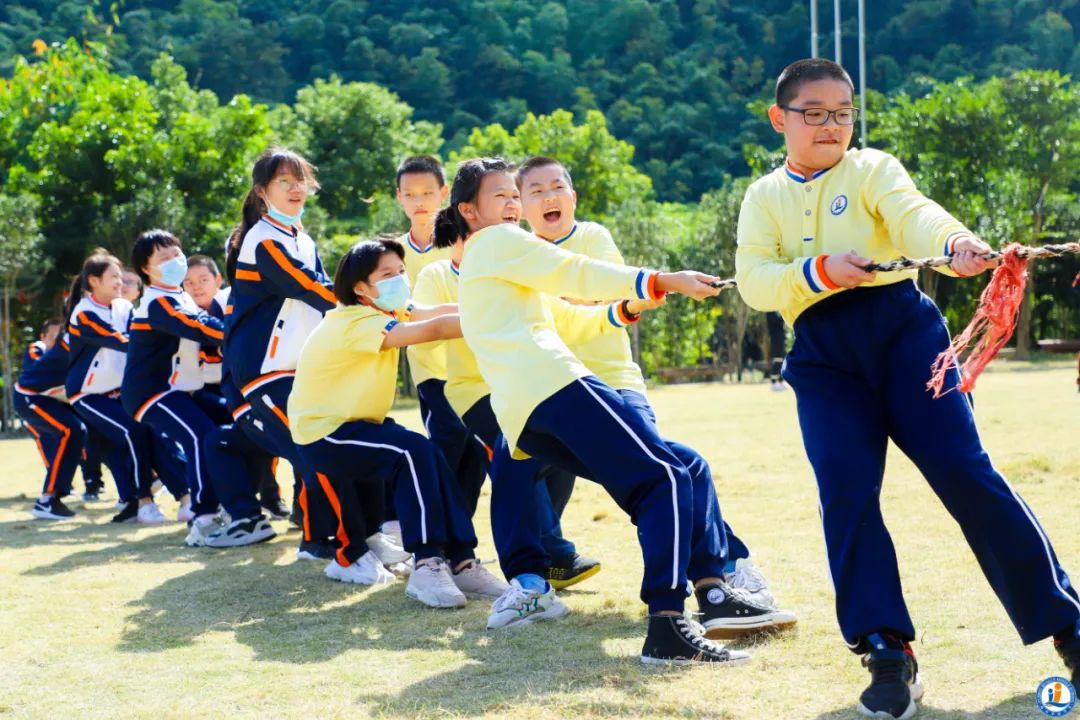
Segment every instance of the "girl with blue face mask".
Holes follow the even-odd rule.
[[[129,415],[182,447],[187,460],[186,477],[191,502],[181,506],[177,519],[192,523],[185,542],[192,546],[249,544],[274,537],[274,532],[260,510],[249,481],[242,479],[244,493],[222,493],[232,524],[223,528],[219,520],[220,500],[210,477],[202,440],[218,427],[192,395],[205,385],[199,358],[202,345],[220,346],[224,337],[224,322],[202,310],[181,287],[188,267],[178,238],[163,229],[143,232],[133,246],[132,265],[147,286],[132,319],[128,364],[121,387],[121,399]],[[246,543],[221,541],[241,534]]]
[[[405,273],[403,245],[393,239],[380,239],[358,243],[341,260],[335,278],[335,293],[340,305],[326,314],[301,351],[289,407],[289,423],[303,460],[312,466],[335,511],[340,548],[324,570],[329,579],[372,585],[393,579],[383,565],[413,559],[415,566],[406,588],[406,595],[432,607],[461,607],[468,596],[495,598],[508,587],[485,569],[475,557],[476,536],[452,472],[440,450],[426,437],[401,426],[388,417],[395,395],[400,347],[461,337],[457,304],[413,305]],[[377,531],[384,518],[383,492],[391,491],[402,529],[403,547],[388,555],[388,539]]]

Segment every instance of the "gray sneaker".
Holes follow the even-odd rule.
[[[276,533],[266,518],[262,514],[252,517],[235,520],[225,527],[215,531],[204,540],[207,547],[220,548],[235,547],[254,544],[266,541],[276,536]]]

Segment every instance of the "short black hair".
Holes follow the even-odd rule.
[[[519,190],[520,190],[523,184],[525,175],[533,170],[545,167],[556,167],[560,168],[565,178],[568,185],[573,189],[573,182],[570,174],[567,168],[558,160],[554,158],[546,156],[532,156],[521,164],[518,169],[515,176],[515,180]]]
[[[150,279],[144,269],[155,250],[159,248],[175,247],[183,249],[179,239],[171,233],[162,229],[153,229],[140,234],[132,247],[132,265],[134,270],[143,282],[149,283]]]
[[[783,107],[788,105],[798,94],[803,84],[820,80],[834,80],[846,83],[854,95],[854,86],[850,76],[842,66],[832,61],[822,58],[810,58],[796,61],[787,66],[779,75],[776,85],[775,101],[777,105]]]
[[[359,281],[367,282],[377,267],[381,257],[387,253],[394,253],[404,261],[405,257],[404,246],[397,240],[389,236],[381,236],[373,239],[359,242],[352,246],[342,257],[337,266],[334,279],[334,292],[338,302],[345,306],[356,305],[360,303],[354,291],[355,286]]]
[[[187,257],[187,265],[189,269],[193,267],[204,267],[215,277],[220,277],[220,272],[216,261],[208,255],[200,254],[195,254]]]
[[[407,157],[398,167],[396,173],[396,186],[400,187],[402,176],[406,174],[419,174],[428,173],[433,174],[441,187],[445,186],[446,182],[444,169],[439,160],[431,155],[418,155]]]

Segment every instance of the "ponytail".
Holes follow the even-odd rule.
[[[433,235],[433,245],[437,248],[445,248],[453,246],[458,240],[468,235],[469,229],[464,217],[460,213],[456,206],[452,205],[439,210],[435,219]]]
[[[83,286],[84,278],[82,272],[74,276],[74,277],[64,304],[63,315],[65,326],[69,323],[75,307],[82,300]]]
[[[265,205],[252,186],[245,199],[242,209],[242,218],[240,224],[235,227],[228,240],[227,247],[225,269],[229,284],[232,285],[235,281],[236,267],[242,243],[249,230],[259,221],[265,210]]]

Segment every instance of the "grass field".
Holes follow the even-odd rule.
[[[40,460],[28,439],[0,442],[0,715],[33,718],[341,717],[686,718],[842,718],[854,716],[854,701],[869,677],[839,639],[825,564],[814,482],[802,451],[791,393],[770,393],[764,385],[668,387],[651,393],[665,434],[701,450],[712,464],[724,515],[752,548],[782,605],[798,612],[801,624],[790,634],[748,644],[753,663],[735,669],[645,670],[637,659],[644,633],[644,609],[637,599],[641,568],[635,533],[620,510],[592,484],[580,483],[563,526],[582,551],[603,560],[604,572],[563,596],[573,613],[565,620],[497,634],[483,629],[489,606],[475,601],[461,611],[434,611],[407,599],[401,583],[373,590],[327,581],[317,563],[293,561],[298,534],[279,522],[279,537],[263,546],[227,551],[185,548],[181,527],[111,526],[111,501],[90,505],[72,523],[50,524],[30,519],[29,510],[41,476]],[[907,597],[919,634],[916,646],[927,690],[921,718],[1038,718],[1033,692],[1040,681],[1062,669],[1049,643],[1022,646],[953,523],[908,461],[893,450],[882,503],[896,543]],[[1066,567],[1080,574],[1080,404],[1073,365],[1062,364],[988,374],[981,380],[976,405],[984,440],[996,462],[1038,514]],[[493,558],[485,495],[477,515],[481,558]],[[416,411],[402,411],[398,418],[416,428]]]

